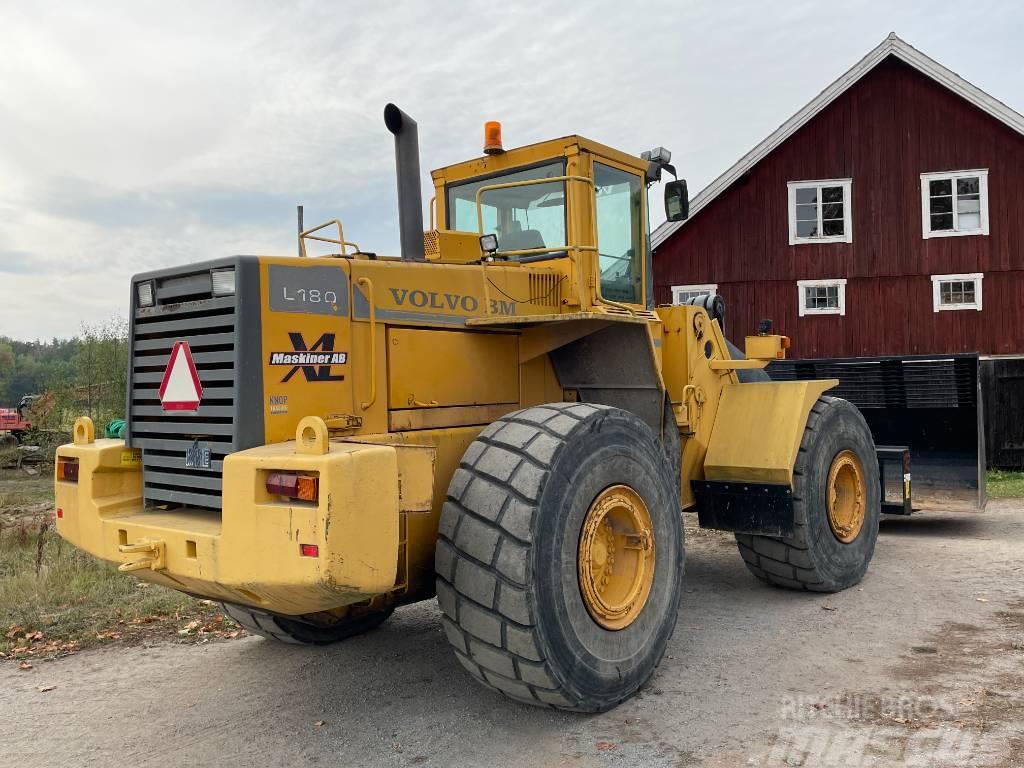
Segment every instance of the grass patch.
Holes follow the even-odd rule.
[[[52,514],[52,479],[9,476],[0,479],[0,654],[16,658],[69,652],[104,642],[131,642],[163,637],[192,642],[239,634],[236,627],[219,613],[219,606],[129,576],[75,548],[54,532]]]
[[[987,479],[986,483],[987,493],[990,498],[1024,498],[1024,471],[991,470],[987,474]]]
[[[43,505],[53,505],[53,486],[54,482],[52,472],[47,469],[43,469],[38,476],[30,476],[19,470],[0,470],[0,513],[5,513],[9,516],[23,511],[27,508]]]

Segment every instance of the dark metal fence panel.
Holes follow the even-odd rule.
[[[1024,356],[983,358],[980,362],[982,389],[986,412],[986,453],[990,467],[1005,469],[1024,469]]]
[[[848,400],[861,409],[877,445],[907,445],[911,448],[915,500],[941,504],[954,503],[982,507],[985,503],[985,408],[979,393],[979,362],[977,354],[953,354],[795,360],[775,361],[768,366],[768,374],[775,380],[838,379],[840,384],[828,393]],[[990,425],[1001,417],[997,412],[988,420]]]

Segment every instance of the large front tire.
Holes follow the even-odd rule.
[[[437,590],[445,631],[462,665],[481,683],[521,702],[587,712],[604,711],[633,695],[652,675],[674,630],[680,597],[684,555],[676,470],[669,466],[651,430],[634,415],[614,407],[559,403],[517,411],[488,426],[468,449],[452,480],[442,512],[436,554]]]
[[[796,529],[793,537],[785,538],[740,534],[736,535],[739,550],[750,571],[760,579],[777,586],[823,592],[838,592],[861,582],[873,556],[879,528],[880,510],[880,487],[876,454],[871,432],[859,410],[846,400],[823,395],[811,409],[794,468],[793,498]]]

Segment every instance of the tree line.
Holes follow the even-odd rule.
[[[123,418],[128,370],[128,328],[126,319],[116,317],[106,322],[95,324],[83,324],[80,334],[74,338],[45,341],[22,341],[0,336],[0,407],[16,408],[25,395],[36,395],[29,414],[34,425],[44,429],[69,430],[76,416],[87,415],[93,419],[99,429],[112,419]]]

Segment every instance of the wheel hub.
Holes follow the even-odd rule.
[[[839,541],[847,544],[856,540],[862,530],[865,518],[866,493],[864,472],[860,460],[852,450],[842,450],[833,460],[829,473],[827,487],[827,495],[829,523],[833,533]]]
[[[589,613],[596,623],[607,629],[617,630],[626,628],[637,618],[647,601],[653,581],[655,560],[655,546],[651,516],[642,498],[632,489],[624,485],[615,485],[604,490],[595,498],[583,522],[578,552],[578,574],[582,598]]]

